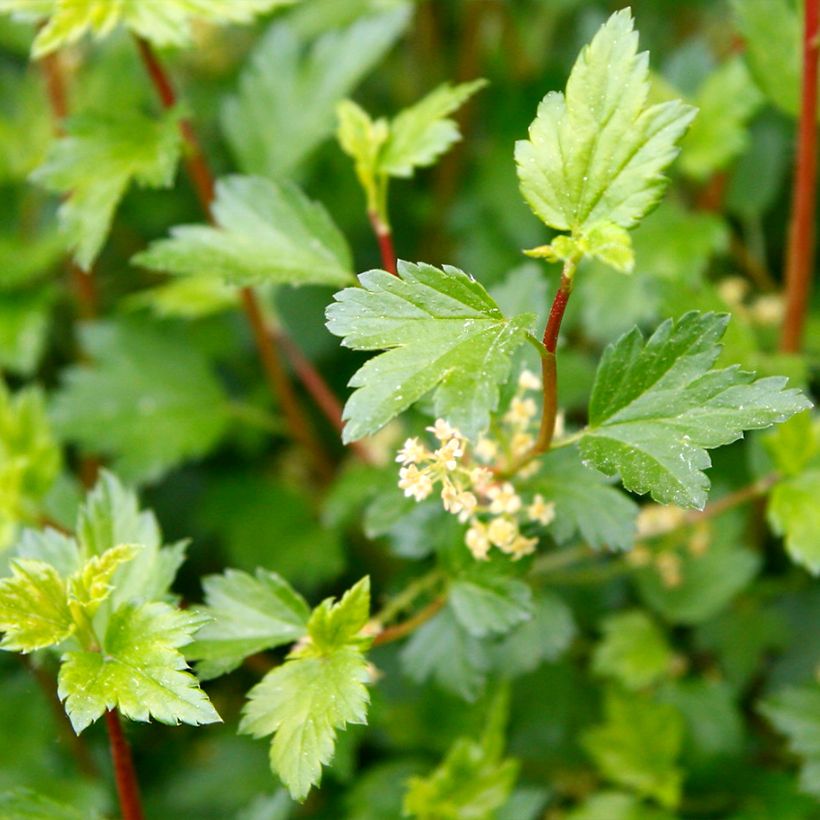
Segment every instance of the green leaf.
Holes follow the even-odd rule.
[[[673,707],[633,695],[622,694],[612,690],[607,693],[605,703],[606,722],[587,730],[583,737],[583,744],[604,776],[613,783],[624,786],[639,795],[652,798],[668,809],[677,806],[680,796],[682,773],[676,765],[683,738],[683,723],[680,715]]]
[[[794,562],[804,567],[814,575],[820,574],[820,503],[820,470],[814,469],[778,483],[771,492],[767,510],[768,519],[774,531],[785,538],[786,549]]]
[[[260,738],[273,733],[270,754],[271,766],[296,800],[304,800],[312,786],[319,782],[322,769],[333,757],[337,730],[349,724],[365,724],[369,696],[365,685],[370,680],[364,651],[371,640],[359,636],[369,617],[370,592],[369,579],[365,577],[336,603],[328,599],[315,609],[308,623],[308,640],[292,651],[284,665],[269,672],[261,682],[250,690],[239,731]]]
[[[229,419],[228,399],[204,357],[182,334],[165,332],[157,328],[122,322],[93,324],[83,328],[83,347],[93,362],[73,366],[64,371],[63,383],[54,400],[53,411],[55,426],[69,440],[79,445],[84,451],[112,456],[116,470],[129,480],[153,480],[185,460],[203,456],[215,446],[226,429]]]
[[[765,436],[763,443],[775,466],[779,472],[788,477],[798,476],[809,466],[820,466],[820,418],[810,411],[805,411],[794,416]]]
[[[358,350],[388,350],[367,362],[349,381],[357,389],[345,405],[344,418],[347,422],[343,436],[346,443],[371,434],[433,389],[434,412],[470,437],[485,429],[498,403],[498,386],[509,374],[511,354],[523,343],[534,316],[525,313],[507,321],[480,283],[456,268],[399,262],[399,277],[377,269],[360,275],[361,288],[348,288],[335,295],[336,302],[327,309],[329,331],[343,338],[342,345]]]
[[[489,662],[487,654],[481,643],[463,628],[449,605],[414,632],[401,652],[402,667],[406,675],[418,683],[431,679],[444,689],[468,701],[475,701],[484,686]]]
[[[40,510],[41,501],[56,479],[61,466],[61,452],[47,418],[42,394],[38,388],[30,387],[12,395],[0,379],[0,550],[8,546],[14,538],[18,524],[36,519]]]
[[[32,178],[50,190],[66,197],[59,211],[61,226],[78,265],[85,270],[89,269],[100,252],[110,228],[115,210],[132,182],[149,187],[171,187],[181,150],[177,114],[171,113],[158,121],[132,111],[115,115],[85,115],[74,118],[67,124],[67,135],[54,143],[43,165],[34,172]]]
[[[289,175],[299,168],[320,143],[332,134],[334,123],[334,108],[382,58],[405,28],[409,20],[408,7],[399,8],[366,17],[341,30],[332,30],[311,42],[300,36],[287,24],[273,24],[255,48],[248,65],[240,76],[238,94],[228,98],[222,110],[222,128],[243,172],[280,179]]]
[[[702,182],[707,180],[712,174],[727,167],[731,161],[745,150],[747,143],[747,123],[763,102],[762,96],[754,84],[741,57],[736,55],[725,62],[707,78],[699,90],[694,101],[699,111],[690,131],[684,138],[681,144],[680,168],[687,175]]]
[[[676,320],[666,320],[646,343],[637,327],[606,348],[599,366],[589,408],[590,424],[579,443],[583,458],[606,475],[619,474],[626,489],[641,494],[649,492],[657,502],[697,508],[705,506],[709,482],[703,470],[712,465],[706,450],[728,444],[742,437],[743,430],[765,428],[811,405],[797,389],[785,390],[786,378],[772,377],[754,381],[754,375],[732,367],[722,370],[710,370],[721,350],[719,343],[729,317],[693,311]]]
[[[388,138],[380,154],[378,168],[380,173],[395,177],[410,177],[416,168],[431,165],[460,138],[457,123],[447,117],[464,104],[469,98],[486,85],[486,80],[480,79],[453,86],[447,83],[440,85],[418,102],[400,112],[390,123]]]
[[[673,656],[663,633],[647,615],[639,611],[628,611],[615,614],[605,619],[602,625],[603,639],[595,648],[592,658],[592,670],[597,674],[612,678],[628,689],[642,689],[655,683],[668,675]]]
[[[60,643],[74,632],[75,626],[68,605],[65,582],[54,568],[45,562],[29,559],[15,559],[11,563],[12,576],[0,579],[0,631],[5,632],[0,649],[25,653]]]
[[[383,147],[389,136],[389,125],[385,119],[373,120],[365,110],[351,100],[342,100],[336,107],[338,122],[337,136],[342,150],[353,158],[355,171],[361,185],[366,193],[368,212],[384,215],[387,206],[382,200],[386,198],[379,175],[379,157]]]
[[[786,688],[761,703],[760,710],[777,729],[788,737],[791,750],[803,759],[800,775],[800,790],[820,798],[820,689],[816,686]]]
[[[190,26],[193,19],[219,24],[251,22],[255,16],[294,2],[296,0],[232,0],[215,4],[212,0],[164,0],[160,3],[146,3],[142,0],[121,0],[113,5],[107,0],[0,0],[0,12],[24,12],[39,16],[50,16],[48,23],[39,31],[32,50],[32,56],[37,58],[66,45],[73,43],[88,33],[97,38],[103,38],[121,24],[137,35],[147,39],[158,46],[185,45],[190,42]]]
[[[580,54],[569,77],[566,94],[551,92],[543,99],[529,131],[530,140],[517,142],[515,154],[522,193],[536,215],[549,226],[583,236],[601,222],[613,223],[623,228],[633,227],[659,200],[667,182],[661,173],[678,154],[676,145],[694,116],[695,109],[676,101],[647,106],[649,84],[647,53],[637,54],[638,40],[628,8],[614,13]]]
[[[36,289],[7,292],[0,291],[0,367],[21,375],[30,376],[36,369],[43,355],[48,335],[51,309],[54,298],[54,293],[51,288],[36,288]]]
[[[601,792],[590,797],[579,807],[567,814],[567,820],[676,820],[673,816],[664,811],[647,806],[639,799],[633,796],[616,792]]]
[[[635,538],[635,523],[638,507],[631,499],[598,473],[583,466],[575,448],[566,447],[551,451],[542,460],[541,470],[527,485],[555,505],[555,517],[547,529],[559,543],[567,543],[579,537],[596,550],[606,547],[625,551],[633,546]]]
[[[185,661],[178,648],[190,642],[193,634],[204,623],[201,616],[180,611],[159,601],[139,605],[125,604],[114,611],[109,621],[100,651],[70,651],[64,657],[58,680],[58,692],[77,735],[105,712],[115,707],[128,719],[147,722],[151,717],[161,722],[175,725],[181,722],[195,725],[219,722],[220,718],[193,675],[186,671]]]
[[[81,569],[69,578],[67,584],[69,605],[73,613],[75,606],[84,610],[88,617],[93,616],[100,606],[110,595],[113,590],[111,582],[112,578],[121,565],[133,560],[139,552],[139,547],[132,545],[120,545],[111,548],[101,555],[96,555],[87,560]]]
[[[344,285],[352,280],[352,261],[346,241],[322,206],[310,200],[292,182],[275,182],[259,177],[230,176],[218,182],[212,212],[216,226],[190,225],[173,228],[171,238],[153,242],[149,248],[132,259],[135,264],[177,275],[217,277],[235,285],[252,285],[266,282],[295,285],[315,284]]]
[[[87,810],[80,810],[64,803],[53,800],[46,796],[35,792],[28,788],[18,787],[11,791],[0,794],[0,818],[7,820],[101,820],[102,815],[95,811],[91,813]]]
[[[516,760],[499,760],[497,755],[489,754],[482,744],[467,738],[460,738],[454,743],[439,767],[426,777],[413,777],[409,779],[403,805],[403,814],[423,820],[438,820],[442,818],[462,818],[466,820],[491,820],[496,812],[509,798],[518,775],[519,766]]]
[[[199,632],[195,641],[186,648],[185,656],[198,661],[197,672],[201,679],[213,678],[233,670],[248,656],[264,650],[299,640],[306,634],[310,611],[306,603],[280,575],[259,568],[254,577],[246,573],[229,569],[221,576],[208,576],[202,580],[206,604],[201,610],[212,619]]]
[[[786,113],[796,116],[800,108],[801,46],[802,25],[796,4],[787,0],[732,0],[732,6],[737,17],[739,29],[745,44],[744,55],[755,81],[771,102]]]
[[[449,601],[455,616],[468,633],[478,638],[493,634],[505,634],[518,624],[529,620],[533,615],[532,591],[525,582],[504,574],[496,567],[486,563],[476,563],[452,582],[449,593]]]

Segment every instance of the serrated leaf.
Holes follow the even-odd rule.
[[[321,284],[342,286],[352,280],[352,261],[346,241],[322,206],[306,197],[294,184],[287,181],[275,182],[260,177],[232,176],[218,181],[212,213],[216,226],[194,225],[179,226],[171,230],[171,238],[156,241],[132,259],[135,264],[177,275],[217,277],[235,285],[251,285],[267,282],[292,285]]]
[[[85,115],[74,118],[67,123],[67,135],[54,143],[43,165],[34,172],[32,178],[53,192],[64,195],[65,199],[59,210],[61,228],[79,266],[88,271],[106,240],[116,208],[132,182],[149,187],[169,187],[173,182],[180,151],[180,140],[176,113],[170,113],[158,121],[131,111],[112,115]]]
[[[382,189],[384,184],[380,181],[378,170],[380,153],[389,135],[389,125],[384,118],[373,120],[365,110],[351,100],[342,100],[336,107],[338,122],[337,136],[342,150],[353,158],[356,175],[367,196],[367,208],[372,213],[377,213],[384,208]]]
[[[496,567],[485,564],[477,564],[452,581],[448,599],[453,612],[460,623],[474,637],[484,637],[491,634],[505,634],[515,626],[530,619],[533,613],[532,591],[525,582],[503,574]]]
[[[551,451],[543,458],[541,471],[527,485],[555,505],[555,517],[547,529],[559,543],[566,543],[579,536],[591,547],[598,549],[606,547],[619,550],[627,550],[633,546],[635,537],[635,522],[639,508],[631,499],[598,473],[585,467],[581,462],[576,450],[568,447]]]
[[[804,567],[814,575],[820,574],[820,486],[820,470],[814,469],[780,482],[774,487],[769,498],[767,516],[770,524],[776,533],[784,537],[786,549],[794,562]]]
[[[15,559],[10,564],[12,576],[0,579],[0,631],[5,632],[0,649],[25,653],[60,643],[74,632],[75,626],[68,605],[65,582],[59,575],[55,568],[44,562],[31,559]]]
[[[596,646],[592,658],[592,670],[597,674],[613,678],[628,689],[641,689],[651,685],[664,677],[670,670],[672,653],[663,633],[647,615],[639,611],[617,613],[607,618],[602,624],[603,638]]]
[[[296,641],[306,635],[310,611],[306,603],[280,575],[259,568],[254,577],[246,573],[229,569],[222,576],[209,576],[203,579],[206,606],[201,609],[211,620],[199,632],[195,641],[186,648],[186,656],[197,661],[197,673],[201,679],[213,678],[233,670],[248,656],[269,648]]]
[[[111,579],[122,564],[131,561],[139,552],[139,546],[123,544],[113,547],[100,555],[95,555],[86,561],[82,568],[69,578],[67,584],[69,606],[72,610],[76,606],[84,610],[88,617],[93,616],[100,606],[109,596],[113,589]]]
[[[446,606],[443,610],[414,632],[401,652],[401,659],[404,672],[413,680],[419,683],[432,679],[442,688],[468,701],[475,701],[485,684],[489,661],[487,655],[481,643],[464,629],[456,618],[450,606]]]
[[[186,670],[187,666],[179,648],[190,642],[193,634],[204,622],[201,616],[180,611],[159,601],[139,605],[124,604],[112,613],[100,651],[74,651],[66,653],[59,673],[58,692],[77,735],[107,710],[116,707],[124,717],[137,721],[147,721],[151,718],[174,725],[182,722],[195,725],[219,722],[219,717],[194,676]]]
[[[604,776],[612,782],[626,787],[641,796],[650,797],[666,808],[678,806],[683,772],[676,766],[683,739],[683,724],[680,714],[671,706],[654,702],[642,697],[608,691],[605,702],[606,722],[586,731],[583,737],[583,744]]]
[[[272,25],[252,54],[249,63],[240,77],[238,93],[227,100],[222,110],[222,128],[244,173],[264,175],[279,179],[293,173],[305,160],[333,131],[335,107],[381,59],[406,26],[409,16],[407,6],[366,17],[341,30],[331,30],[312,42],[307,42],[285,23]]]
[[[704,182],[712,174],[727,167],[730,162],[745,150],[747,142],[747,124],[763,101],[763,97],[754,84],[741,57],[736,55],[725,62],[707,78],[699,90],[694,101],[699,112],[690,130],[681,143],[680,169],[687,175]]]
[[[543,99],[529,131],[530,139],[516,143],[516,160],[522,193],[536,215],[551,227],[581,235],[596,223],[609,222],[624,228],[633,227],[659,200],[667,183],[662,173],[679,152],[676,145],[694,116],[694,109],[677,101],[647,106],[649,82],[647,53],[637,54],[638,40],[629,8],[614,13],[580,54],[568,79],[566,94],[551,92]]]
[[[511,354],[523,343],[534,316],[525,313],[507,320],[484,288],[467,274],[449,266],[439,269],[428,265],[399,262],[399,277],[377,269],[360,275],[361,288],[349,288],[335,295],[336,302],[327,309],[329,331],[343,338],[342,345],[358,350],[388,350],[367,362],[348,383],[356,389],[344,408],[344,440],[349,442],[374,432],[433,389],[434,414],[446,419],[469,437],[484,429],[498,403],[498,386],[508,376]]]
[[[480,79],[454,86],[445,83],[439,86],[418,102],[400,112],[390,123],[389,136],[380,154],[378,167],[381,173],[396,177],[411,177],[415,168],[431,165],[460,138],[457,124],[447,117],[487,83]]]
[[[805,792],[820,798],[820,689],[816,685],[815,686],[793,687],[781,691],[761,703],[760,710],[778,730],[789,738],[789,747],[803,759],[800,775],[800,787]]]
[[[369,617],[370,592],[369,579],[365,578],[350,590],[335,605],[330,598],[315,609],[308,623],[309,640],[292,651],[284,665],[273,670],[250,691],[239,730],[258,738],[273,734],[270,752],[271,767],[286,786],[294,799],[304,800],[312,786],[320,781],[322,767],[332,759],[337,731],[349,724],[365,724],[369,696],[366,686],[369,676],[364,650],[371,641],[358,635]]]
[[[65,45],[69,45],[89,33],[96,38],[104,38],[120,25],[159,46],[184,45],[190,42],[190,29],[192,20],[201,20],[217,24],[248,23],[257,15],[266,13],[278,7],[292,4],[295,0],[233,0],[216,4],[211,0],[165,0],[147,3],[143,0],[119,0],[115,3],[105,0],[0,0],[0,12],[20,12],[51,17],[39,32],[32,49],[32,56],[38,58]]]
[[[113,456],[115,470],[130,480],[153,480],[185,460],[204,456],[218,441],[228,425],[229,411],[227,397],[202,354],[179,334],[136,324],[106,322],[83,327],[83,347],[93,361],[71,367],[64,371],[62,386],[54,399],[53,414],[55,426],[67,439],[80,445],[85,451]]]
[[[657,502],[702,509],[706,501],[709,482],[703,471],[712,464],[706,450],[724,445],[741,438],[744,430],[766,428],[811,405],[798,390],[784,389],[787,379],[776,377],[754,380],[754,375],[732,367],[722,370],[710,370],[721,350],[719,342],[724,333],[728,317],[692,311],[676,321],[666,320],[646,343],[636,327],[606,349],[599,366],[589,408],[590,423],[579,444],[584,459],[606,475],[619,474],[626,489],[641,494],[649,492]]]

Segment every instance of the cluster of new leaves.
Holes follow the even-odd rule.
[[[0,12],[21,14],[47,20],[34,42],[32,53],[34,57],[41,57],[90,33],[99,38],[106,36],[118,26],[123,25],[139,36],[159,45],[183,45],[189,42],[191,19],[221,24],[249,22],[257,15],[266,13],[278,7],[289,5],[296,0],[163,0],[159,2],[145,2],[141,0],[0,0]]]
[[[116,707],[127,718],[143,721],[153,718],[166,723],[206,724],[221,720],[178,651],[208,619],[179,609],[171,603],[168,590],[183,556],[183,545],[163,548],[153,514],[139,511],[136,497],[124,488],[112,474],[104,474],[79,512],[76,538],[51,530],[25,532],[11,564],[11,575],[0,580],[0,631],[5,632],[0,648],[25,653],[53,647],[61,659],[57,690],[77,734],[105,712]]]

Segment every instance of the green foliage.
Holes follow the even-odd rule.
[[[117,116],[88,114],[74,119],[68,124],[68,134],[54,143],[43,165],[35,171],[33,178],[48,189],[65,197],[59,212],[62,231],[78,265],[87,271],[92,266],[106,239],[117,207],[132,182],[149,187],[171,187],[180,153],[180,139],[177,126],[178,116],[171,113],[158,121],[134,112],[128,112]]]
[[[761,710],[777,729],[788,737],[790,749],[803,760],[800,777],[802,791],[820,797],[820,691],[816,685],[804,687],[793,687],[779,692],[761,704]]]
[[[53,414],[56,428],[66,438],[80,445],[85,451],[113,456],[117,470],[131,480],[153,480],[184,460],[204,455],[216,445],[225,431],[230,416],[227,397],[201,352],[184,341],[184,335],[138,324],[105,322],[83,328],[83,343],[94,362],[74,366],[64,372],[63,384],[54,399]]]
[[[218,182],[212,212],[216,227],[191,225],[173,228],[171,239],[159,240],[133,259],[136,264],[176,275],[214,277],[238,285],[251,285],[265,282],[296,285],[310,284],[345,285],[352,279],[352,262],[346,241],[321,205],[309,199],[291,182],[274,182],[263,178],[233,176]]]
[[[584,737],[584,745],[602,773],[608,780],[632,790],[639,796],[650,797],[665,807],[674,808],[679,803],[682,773],[676,765],[683,737],[683,725],[679,714],[674,708],[634,695],[623,694],[611,689],[606,695],[605,706],[606,719],[604,723],[587,731]]]
[[[620,270],[631,270],[630,239],[621,229],[633,227],[659,200],[667,184],[662,172],[677,155],[676,144],[695,115],[695,110],[678,101],[649,105],[648,54],[637,52],[638,40],[628,8],[612,15],[581,54],[570,75],[565,94],[550,92],[542,101],[529,132],[530,140],[516,143],[516,160],[522,193],[535,214],[550,227],[571,232],[571,238],[553,246],[557,258],[567,258],[578,252],[600,257]],[[617,253],[606,246],[615,240]],[[577,250],[563,247],[571,241]]]
[[[139,36],[159,45],[183,45],[189,43],[191,19],[223,23],[248,23],[255,16],[296,1],[292,0],[220,0],[215,3],[209,0],[164,0],[161,4],[151,3],[147,5],[139,0],[123,0],[112,5],[108,0],[0,0],[0,12],[19,12],[49,17],[47,24],[41,29],[34,43],[32,55],[36,58],[76,41],[88,32],[99,38],[106,36],[119,25],[123,25]]]
[[[417,168],[431,165],[460,138],[457,123],[448,117],[486,84],[483,79],[453,86],[443,83],[418,102],[402,111],[389,122],[382,118],[374,120],[362,108],[352,101],[344,99],[337,107],[339,123],[338,138],[342,149],[354,159],[356,174],[367,196],[367,210],[387,225],[387,182],[390,177],[410,178]]]
[[[212,621],[198,632],[197,640],[186,648],[186,657],[197,660],[197,674],[203,679],[219,676],[234,669],[248,656],[269,648],[297,641],[306,635],[310,611],[304,600],[277,574],[258,569],[255,577],[236,570],[228,570],[221,576],[210,576],[203,579],[206,606],[201,609]]]
[[[328,764],[333,755],[337,730],[351,723],[364,725],[369,697],[365,684],[370,680],[364,652],[371,641],[359,634],[369,618],[370,590],[369,579],[365,578],[347,592],[337,604],[328,598],[314,610],[307,623],[307,639],[291,651],[284,665],[271,671],[250,691],[239,730],[258,738],[273,734],[270,752],[271,767],[287,787],[294,799],[304,800],[312,786],[319,782],[323,766]]]
[[[817,536],[820,531],[820,509],[817,502],[820,495],[820,470],[807,470],[798,476],[779,483],[772,491],[767,512],[770,524],[776,533],[785,537],[786,548],[793,560],[807,569],[813,574],[820,574],[820,541]]]
[[[511,354],[523,343],[534,316],[525,313],[507,320],[482,285],[462,271],[448,266],[441,269],[428,265],[415,265],[404,262],[397,278],[377,269],[360,275],[361,288],[341,291],[327,311],[329,331],[343,338],[342,345],[359,350],[388,350],[367,362],[351,379],[349,385],[358,388],[344,407],[344,440],[350,442],[377,431],[391,419],[434,389],[434,415],[447,419],[469,437],[486,428],[490,414],[498,405],[498,385],[508,377]]]
[[[406,5],[383,13],[362,18],[344,29],[332,30],[310,42],[301,36],[287,23],[273,25],[258,45],[240,79],[238,93],[227,99],[222,109],[222,127],[241,168],[246,173],[282,178],[298,170],[317,147],[333,133],[335,107],[382,58],[407,25],[409,15]]]
[[[810,405],[798,390],[784,390],[787,379],[771,377],[754,381],[754,375],[733,367],[722,370],[710,370],[720,352],[719,342],[725,331],[727,317],[689,312],[676,321],[666,320],[646,343],[636,328],[606,349],[599,367],[589,406],[590,425],[580,443],[582,456],[607,475],[619,474],[626,488],[637,493],[650,493],[657,502],[702,509],[706,501],[709,482],[703,470],[712,465],[706,450],[725,445],[740,438],[744,430],[764,428],[786,419]]]

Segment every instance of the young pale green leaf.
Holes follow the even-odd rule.
[[[707,450],[727,444],[741,438],[744,430],[766,428],[810,406],[806,398],[796,389],[784,389],[787,379],[774,376],[754,381],[754,375],[733,367],[722,370],[710,370],[721,350],[720,343],[729,317],[693,311],[676,320],[666,320],[646,343],[636,327],[607,348],[600,363],[589,407],[589,427],[585,430],[579,446],[584,460],[608,476],[619,473],[625,488],[640,494],[649,492],[657,502],[697,508],[705,506],[709,482],[703,470],[712,465]]]
[[[32,56],[38,58],[63,46],[72,44],[89,32],[96,38],[104,38],[120,25],[159,46],[189,44],[191,21],[198,20],[219,24],[248,23],[257,15],[266,13],[278,7],[292,4],[295,0],[189,0],[163,0],[159,2],[146,2],[142,0],[70,0],[0,0],[0,12],[22,12],[40,17],[49,16],[48,22],[39,32],[32,49]]]
[[[793,561],[803,566],[814,575],[820,574],[820,470],[814,469],[780,482],[774,488],[770,496],[767,512],[768,519],[772,527],[777,534],[785,537],[786,548]]]
[[[425,820],[435,820],[439,818],[471,818],[475,820],[489,820],[509,798],[518,775],[519,765],[515,759],[499,760],[496,755],[488,754],[483,745],[468,738],[460,738],[455,742],[438,768],[426,777],[412,777],[408,782],[403,805],[404,815]]]
[[[788,737],[790,748],[803,759],[800,777],[801,790],[820,798],[820,688],[816,686],[786,688],[760,704],[760,709],[776,728]]]
[[[45,162],[33,175],[33,179],[50,190],[66,197],[59,211],[61,226],[78,265],[86,270],[90,268],[103,246],[117,206],[132,182],[148,187],[167,187],[172,184],[180,152],[180,139],[175,112],[157,120],[133,111],[114,115],[86,115],[72,119],[67,126],[68,134],[55,142]]]
[[[186,657],[197,661],[197,673],[201,679],[213,678],[233,670],[248,656],[267,649],[298,640],[306,635],[310,610],[300,595],[279,575],[259,568],[254,577],[246,573],[230,569],[220,576],[207,576],[202,582],[205,593],[206,606],[201,610],[212,619],[199,632],[195,641],[186,648]]]
[[[515,626],[530,619],[533,613],[532,591],[525,582],[504,574],[496,567],[482,563],[477,563],[454,580],[450,588],[449,601],[456,618],[468,633],[478,638],[493,634],[505,634]]]
[[[86,451],[112,456],[116,470],[130,480],[152,480],[187,459],[201,457],[217,444],[229,423],[229,410],[227,397],[204,356],[180,334],[130,323],[96,323],[83,328],[83,347],[92,361],[74,366],[64,371],[63,383],[54,400],[53,415],[55,426],[68,440],[78,444]]]
[[[342,100],[336,107],[338,122],[337,136],[342,150],[353,158],[356,175],[367,196],[367,208],[372,213],[380,213],[384,207],[380,200],[382,187],[379,181],[379,159],[380,153],[389,135],[389,126],[385,119],[373,120],[365,110],[351,100]]]
[[[624,786],[641,796],[650,797],[669,809],[677,806],[680,798],[682,772],[676,765],[683,739],[683,723],[679,712],[670,705],[657,703],[639,696],[623,694],[613,690],[607,693],[605,704],[606,722],[586,731],[583,738],[583,744],[604,776],[613,783]]]
[[[54,567],[44,562],[31,559],[16,559],[11,562],[12,575],[0,580],[0,631],[5,632],[0,649],[25,653],[60,643],[74,632],[75,626],[68,604],[65,582]]]
[[[359,350],[388,350],[367,362],[349,381],[356,389],[344,408],[344,440],[349,442],[371,434],[433,389],[434,415],[447,419],[469,437],[485,429],[498,403],[499,387],[509,373],[511,355],[525,340],[534,315],[525,313],[507,320],[483,287],[474,279],[456,268],[399,262],[399,277],[377,269],[360,275],[361,288],[348,288],[335,295],[336,302],[327,309],[329,331],[343,338],[342,345]]]
[[[809,467],[820,467],[820,417],[809,410],[796,415],[764,437],[763,443],[777,470],[786,477],[798,476]]]
[[[288,24],[276,24],[270,28],[252,54],[249,64],[240,77],[238,93],[227,100],[222,110],[222,128],[243,172],[280,179],[293,173],[305,160],[333,131],[335,107],[381,59],[405,28],[409,19],[408,7],[399,7],[380,14],[369,15],[340,30],[332,30],[309,43]]]
[[[264,282],[295,285],[320,284],[342,286],[352,281],[352,261],[346,241],[322,206],[310,200],[292,182],[275,182],[259,177],[231,176],[218,182],[212,212],[216,226],[194,225],[173,228],[171,238],[156,241],[132,259],[135,264],[177,275],[217,277],[236,285],[252,285]]]
[[[582,805],[570,812],[567,816],[567,820],[677,820],[674,816],[662,810],[647,805],[639,798],[635,796],[613,791],[605,791],[593,795],[584,801]]]
[[[365,578],[350,590],[335,605],[329,598],[314,610],[308,623],[308,640],[292,652],[284,665],[273,670],[250,691],[248,703],[244,707],[240,731],[258,738],[273,734],[270,752],[271,767],[287,787],[293,799],[304,800],[312,786],[320,781],[322,769],[333,757],[337,730],[349,724],[365,724],[369,696],[366,686],[369,676],[364,650],[371,641],[358,635],[369,617],[370,592],[369,579]]]
[[[595,648],[592,658],[592,668],[595,673],[615,679],[627,689],[641,689],[653,684],[668,674],[673,656],[663,633],[651,618],[639,611],[628,611],[609,616],[602,624],[603,639]]]
[[[624,229],[634,226],[659,200],[667,183],[662,173],[679,152],[676,145],[694,116],[695,110],[677,100],[648,106],[649,77],[647,53],[638,53],[638,38],[629,9],[614,13],[580,54],[569,77],[566,94],[551,92],[543,99],[529,131],[529,140],[517,142],[515,154],[522,193],[536,215],[550,227],[571,232],[577,238],[601,229],[599,223],[611,223]],[[618,259],[629,261],[619,239]]]
[[[69,578],[67,585],[69,605],[74,612],[74,606],[84,610],[88,617],[92,617],[113,590],[111,579],[120,566],[132,560],[139,552],[139,546],[123,544],[113,547],[100,555],[95,555],[86,561],[82,568]]]
[[[487,83],[484,79],[452,86],[446,83],[439,86],[418,102],[399,113],[390,123],[388,138],[379,156],[379,172],[394,177],[410,177],[416,168],[431,165],[461,137],[456,122],[448,117]]]
[[[100,651],[72,651],[65,655],[58,678],[58,692],[74,729],[78,734],[108,709],[117,708],[128,719],[147,722],[151,717],[163,723],[176,724],[182,722],[195,725],[219,722],[220,718],[193,675],[186,671],[186,663],[178,648],[190,642],[193,634],[205,622],[201,616],[180,611],[159,601],[139,605],[125,604],[114,611],[109,621]]]
[[[406,674],[413,680],[419,683],[432,679],[442,688],[468,701],[475,701],[485,684],[489,661],[486,651],[480,642],[463,628],[449,605],[414,632],[403,649],[401,655],[402,666]]]
[[[708,77],[699,90],[695,100],[699,113],[690,130],[681,143],[680,169],[687,175],[702,182],[707,180],[710,175],[724,168],[747,148],[747,124],[763,101],[763,97],[754,84],[741,57],[736,56],[729,59]]]
[[[579,537],[596,550],[606,547],[619,550],[631,549],[635,538],[635,523],[638,507],[631,499],[598,473],[583,466],[575,448],[566,447],[550,451],[542,461],[542,468],[528,485],[555,505],[555,516],[547,530],[561,544]]]

